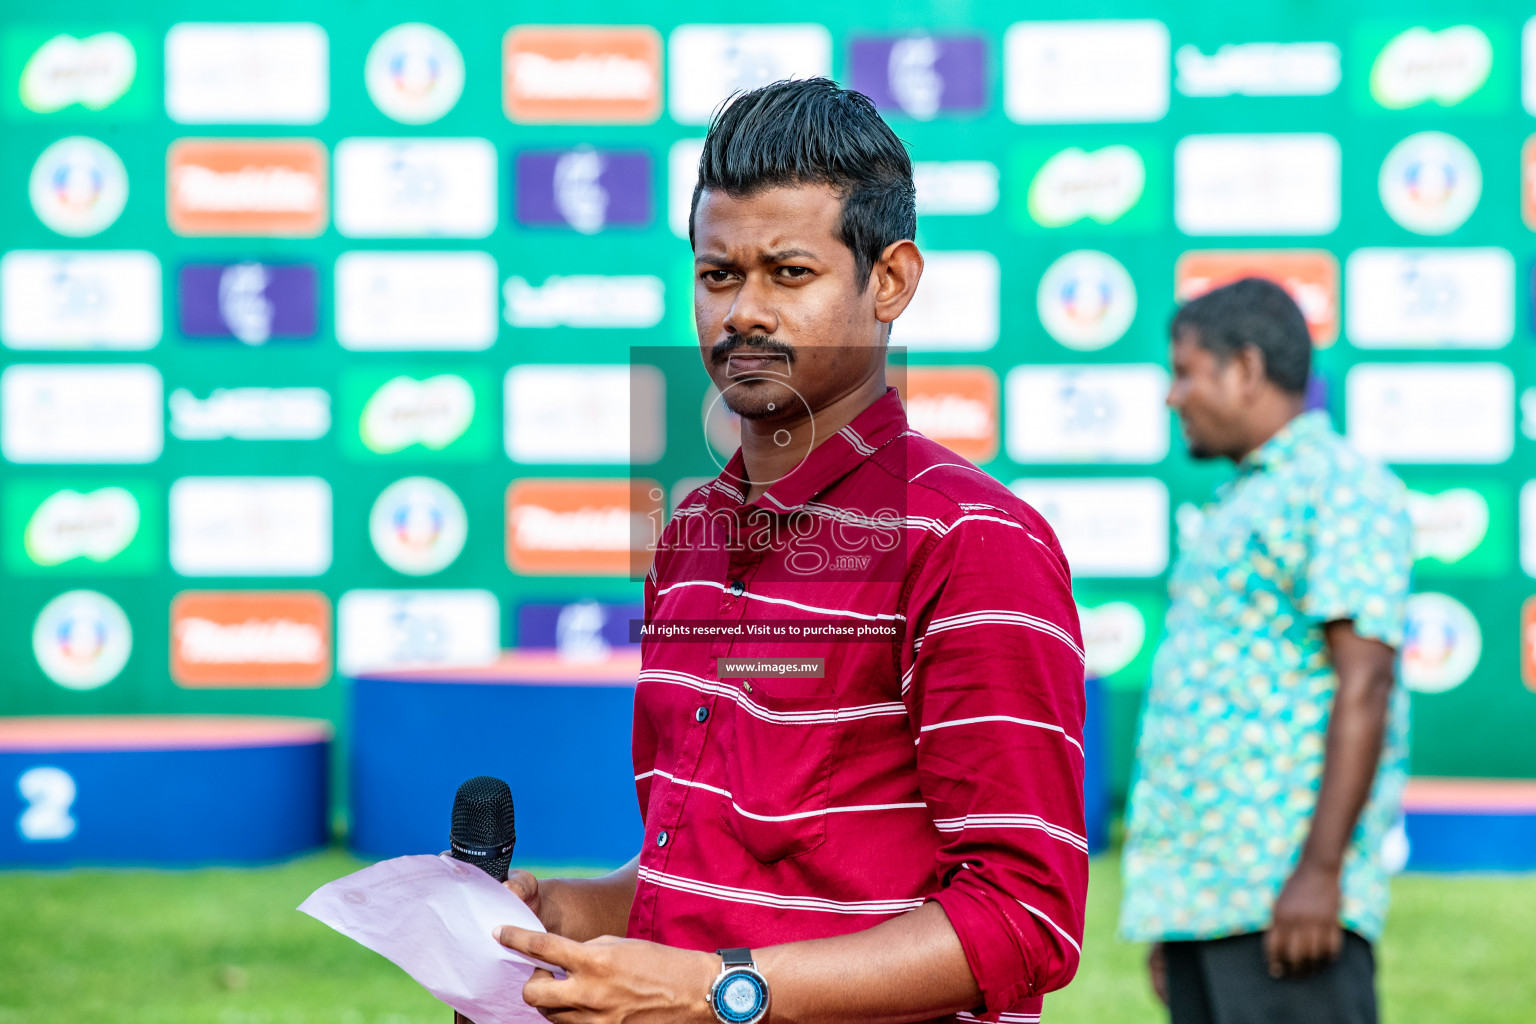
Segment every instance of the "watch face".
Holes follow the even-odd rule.
[[[756,1019],[763,1007],[766,997],[766,992],[762,984],[754,974],[744,971],[726,976],[717,993],[717,1013],[724,1021],[747,1022]]]

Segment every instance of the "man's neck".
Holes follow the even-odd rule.
[[[850,423],[886,393],[883,366],[880,371],[809,415],[783,420],[741,420],[741,447],[746,476],[751,483],[746,496],[749,503],[760,497],[777,481],[789,475],[806,459],[813,450]]]
[[[1305,411],[1305,400],[1303,396],[1294,396],[1282,393],[1267,401],[1262,401],[1256,406],[1249,438],[1243,449],[1232,457],[1234,463],[1238,463],[1269,441],[1295,418]]]

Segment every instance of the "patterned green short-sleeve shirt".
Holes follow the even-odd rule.
[[[1307,835],[1321,779],[1326,730],[1337,683],[1322,631],[1328,621],[1351,619],[1358,634],[1401,647],[1412,555],[1404,486],[1392,473],[1354,453],[1332,429],[1325,412],[1301,414],[1246,459],[1205,510],[1197,539],[1184,545],[1171,578],[1166,636],[1156,653],[1128,814],[1121,932],[1129,940],[1206,939],[1266,929],[1280,888],[1293,869]],[[1396,821],[1407,763],[1407,693],[1395,686],[1378,775],[1348,852],[1343,875],[1342,923],[1373,941],[1379,937],[1388,903],[1383,843]]]

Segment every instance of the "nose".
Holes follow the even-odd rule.
[[[735,295],[723,325],[728,332],[744,336],[759,335],[774,335],[778,329],[779,323],[768,293],[769,284],[759,274],[749,273]]]
[[[1178,381],[1173,381],[1165,398],[1166,406],[1175,410],[1181,409],[1186,397],[1186,386]]]

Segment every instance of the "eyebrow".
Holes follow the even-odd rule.
[[[778,250],[762,253],[759,262],[780,263],[801,259],[819,260],[818,256],[812,251],[800,248],[787,248]],[[695,255],[695,264],[728,267],[736,266],[736,261],[726,254],[715,252],[706,252]]]

